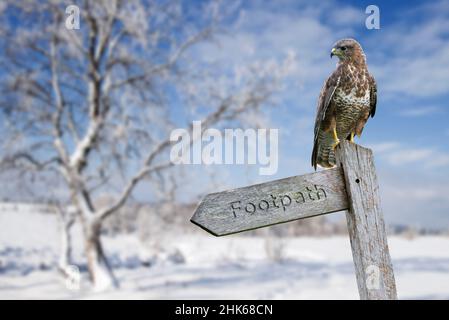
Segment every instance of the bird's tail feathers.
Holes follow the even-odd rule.
[[[315,142],[314,147],[312,154],[312,166],[316,169],[318,165],[324,168],[330,168],[336,166],[336,160],[335,151],[333,146],[334,142],[331,134],[323,133],[322,137]]]

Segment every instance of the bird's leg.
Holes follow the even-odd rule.
[[[354,143],[354,134],[355,133],[351,132],[350,137],[350,142],[353,143]]]
[[[332,146],[335,149],[338,145],[340,142],[340,141],[337,134],[336,126],[334,126],[333,131],[333,136],[334,142]]]

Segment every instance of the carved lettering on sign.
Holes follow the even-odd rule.
[[[324,188],[316,185],[303,187],[298,191],[288,192],[280,195],[270,194],[267,198],[244,202],[243,200],[234,201],[229,204],[233,217],[237,218],[241,215],[248,214],[252,215],[257,214],[265,214],[269,212],[273,213],[278,212],[286,211],[289,207],[298,206],[307,202],[324,201],[327,197],[327,193]]]

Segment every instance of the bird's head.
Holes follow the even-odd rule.
[[[356,40],[352,39],[343,39],[336,42],[332,49],[330,55],[332,59],[333,55],[338,57],[340,61],[349,61],[360,62],[365,61],[365,56],[362,48],[360,44]]]

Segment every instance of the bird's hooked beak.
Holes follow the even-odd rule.
[[[335,47],[333,48],[332,49],[330,55],[330,57],[331,59],[334,55],[338,56],[338,51]]]

